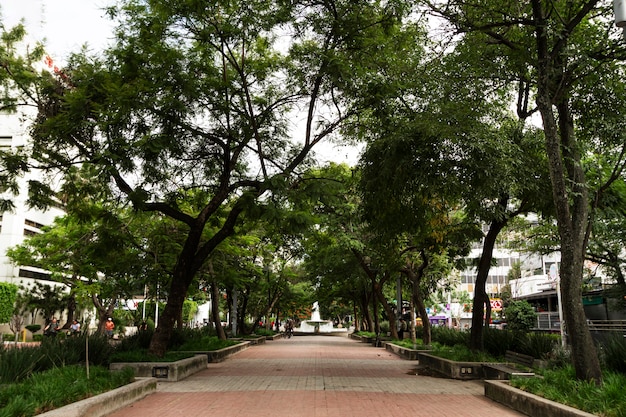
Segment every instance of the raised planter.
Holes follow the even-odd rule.
[[[454,361],[423,352],[418,352],[418,359],[420,366],[425,366],[449,378],[455,379],[466,380],[481,379],[484,377],[483,366],[483,362],[466,362]]]
[[[206,355],[202,354],[197,354],[196,356],[172,362],[116,362],[109,365],[109,370],[119,370],[130,367],[135,371],[135,377],[154,377],[161,381],[172,382],[179,381],[194,373],[207,368],[208,359]]]
[[[386,350],[391,352],[405,359],[410,360],[419,360],[418,356],[419,352],[426,353],[429,351],[425,349],[420,350],[412,349],[397,345],[392,342],[384,342],[384,346]]]
[[[194,353],[198,355],[202,355],[206,356],[208,362],[211,363],[221,362],[226,358],[231,355],[246,349],[250,347],[251,343],[248,341],[244,341],[236,345],[230,346],[222,349],[211,351],[195,351]]]
[[[252,345],[264,344],[267,341],[266,336],[257,336],[259,337],[251,338],[246,338],[242,340],[247,341]]]
[[[271,341],[280,339],[284,337],[284,334],[282,333],[278,333],[270,336],[265,336],[266,340]]]
[[[101,417],[106,416],[143,398],[150,394],[156,392],[157,382],[156,378],[138,378],[133,382],[118,388],[68,405],[39,415],[37,417]]]
[[[489,381],[485,381],[484,389],[485,396],[514,410],[534,417],[594,417],[594,415],[544,398],[510,386],[508,381]]]

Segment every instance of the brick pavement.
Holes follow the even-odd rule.
[[[483,397],[483,385],[481,381],[459,381],[414,374],[417,362],[404,360],[382,349],[352,340],[344,336],[297,336],[290,339],[282,339],[251,347],[219,363],[209,364],[207,369],[176,383],[159,382],[157,392],[109,416],[114,417],[185,416],[189,417],[212,416],[226,417],[237,416],[340,417],[404,416],[419,417],[447,416],[466,417],[494,415],[505,417],[522,415]]]

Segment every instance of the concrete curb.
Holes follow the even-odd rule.
[[[41,417],[103,417],[109,414],[127,406],[155,392],[157,388],[157,380],[154,378],[138,378],[133,382],[121,387],[68,405],[36,416]]]
[[[486,380],[484,387],[485,396],[516,411],[535,417],[595,417],[595,415],[555,402],[510,386],[508,381],[502,381]]]
[[[207,356],[203,354],[196,354],[196,356],[172,362],[119,362],[111,363],[109,367],[110,371],[117,371],[129,367],[133,369],[135,377],[156,377],[165,382],[175,382],[183,379],[206,368],[208,363]]]

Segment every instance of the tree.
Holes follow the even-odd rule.
[[[17,299],[18,291],[18,287],[14,284],[8,283],[0,283],[0,323],[8,323],[13,315],[14,305]]]
[[[283,189],[317,144],[333,135],[342,124],[360,113],[343,91],[356,88],[351,84],[355,69],[364,74],[377,72],[367,66],[370,54],[385,44],[404,10],[402,2],[394,1],[382,4],[339,0],[320,4],[249,1],[228,4],[169,1],[153,2],[130,0],[109,12],[120,21],[115,46],[106,51],[104,61],[83,54],[74,56],[53,82],[43,87],[38,121],[33,130],[33,157],[46,167],[64,167],[78,163],[95,165],[106,188],[114,184],[119,195],[139,210],[157,212],[182,224],[188,231],[171,274],[168,301],[150,346],[151,353],[163,355],[193,278],[216,247],[235,232],[242,212],[253,213]],[[180,209],[181,191],[195,189],[196,211]],[[216,232],[208,238],[202,233],[208,225],[214,225]],[[290,41],[285,43],[282,33],[288,33]]]
[[[624,86],[620,81],[623,75],[617,61],[622,58],[618,37],[610,32],[610,6],[608,2],[597,0],[584,0],[561,3],[532,0],[524,4],[497,1],[478,6],[472,2],[458,1],[451,4],[428,3],[430,7],[453,24],[459,34],[479,34],[486,44],[497,50],[512,63],[506,69],[518,75],[520,90],[531,90],[543,125],[545,152],[549,163],[551,184],[560,242],[562,260],[560,274],[565,323],[572,350],[572,359],[577,378],[601,383],[601,372],[598,356],[586,323],[582,302],[583,261],[595,206],[610,184],[622,175],[624,167],[624,120],[617,115],[615,106],[623,100]],[[611,168],[607,170],[608,176],[598,176],[592,180],[586,176],[586,156],[602,154]]]
[[[510,302],[504,311],[508,330],[517,331],[528,331],[536,325],[537,319],[537,315],[532,306],[525,300],[517,301]]]

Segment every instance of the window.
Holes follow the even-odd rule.
[[[46,273],[37,272],[23,269],[19,269],[19,277],[28,278],[30,278],[42,280],[50,280],[50,274]]]
[[[45,226],[42,224],[38,223],[31,220],[25,219],[25,225],[37,228],[37,229],[41,229]]]

